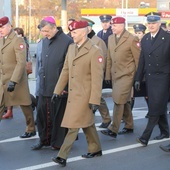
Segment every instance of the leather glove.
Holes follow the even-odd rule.
[[[140,82],[139,81],[135,81],[135,86],[134,84],[136,91],[140,91]]]
[[[95,114],[95,113],[99,106],[94,104],[89,104],[89,108],[91,109],[94,114]]]
[[[111,85],[111,80],[105,80],[105,83],[109,85],[110,83]]]
[[[56,99],[60,97],[59,95],[55,94],[54,93],[51,99],[51,102],[54,103]]]
[[[8,92],[10,92],[14,91],[16,83],[17,82],[9,81],[7,89]]]

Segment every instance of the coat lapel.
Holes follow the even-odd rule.
[[[3,49],[10,44],[12,40],[14,37],[15,36],[16,36],[15,32],[11,32],[11,34],[5,39],[5,43],[2,45],[2,49]]]
[[[129,34],[126,30],[120,39],[117,45],[115,45],[115,49],[116,49],[125,42],[129,35]],[[114,38],[116,38],[115,35]],[[117,41],[113,41],[115,42]],[[116,44],[117,43],[115,43],[115,44]]]
[[[164,30],[160,30],[160,31],[157,38],[156,39],[154,43],[151,47],[152,48],[148,48],[150,49],[149,52],[150,53],[154,51],[156,49],[163,43],[165,42],[166,37],[163,35],[165,35],[163,31]]]
[[[91,48],[91,44],[90,41],[92,40],[88,40],[81,48],[82,48],[77,54],[77,56],[76,54],[73,60],[75,60],[79,58],[88,53],[90,48]]]

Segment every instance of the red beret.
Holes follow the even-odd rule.
[[[1,27],[8,23],[9,22],[9,18],[5,16],[1,18],[0,19],[0,27]]]
[[[81,21],[73,21],[68,27],[69,30],[72,31],[77,29],[84,28],[88,26],[88,22],[87,21],[83,21],[79,20]]]
[[[116,17],[112,19],[111,24],[120,24],[125,23],[125,18],[121,17]]]

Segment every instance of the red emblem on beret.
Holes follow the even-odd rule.
[[[116,17],[112,19],[111,24],[120,24],[125,23],[125,18],[121,17]]]
[[[69,30],[72,31],[77,29],[84,28],[88,26],[88,22],[86,21],[73,21],[68,27]]]
[[[9,21],[8,17],[5,16],[5,17],[0,18],[0,27],[1,27],[8,23]]]
[[[102,63],[103,61],[103,59],[100,55],[98,58],[99,63]]]

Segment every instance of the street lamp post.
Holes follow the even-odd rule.
[[[16,22],[16,27],[18,27],[19,23],[19,5],[18,1],[20,0],[16,0],[16,20],[15,24]]]
[[[62,4],[61,17],[63,31],[66,32],[67,30],[67,0],[62,0]]]
[[[127,22],[128,16],[128,0],[126,0],[125,4],[126,2],[126,7],[125,5],[126,9],[126,17],[125,15],[126,21],[126,29],[128,29],[128,20]]]
[[[125,0],[125,8],[124,8],[124,0],[122,0],[122,16],[125,17],[126,20],[126,29],[128,29],[128,22],[127,22],[127,19],[128,19],[128,0]],[[124,16],[124,12],[125,12],[125,16]],[[125,9],[125,10],[124,10]]]
[[[29,42],[31,42],[31,0],[29,0]]]

